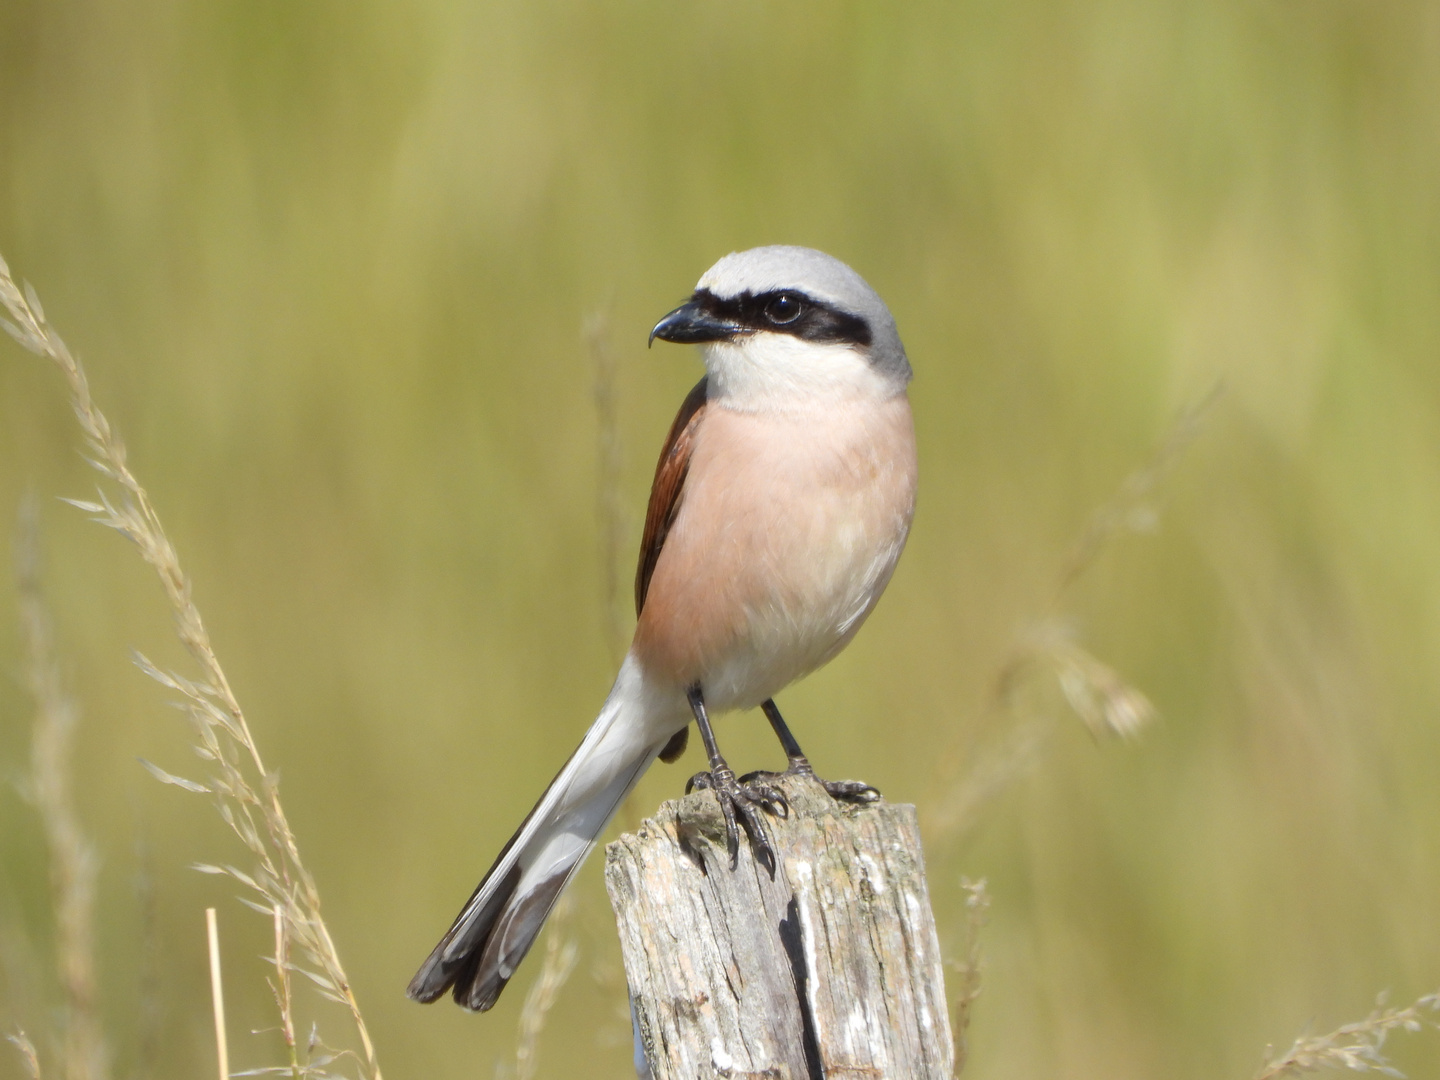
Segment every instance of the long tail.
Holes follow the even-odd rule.
[[[421,1002],[432,1002],[453,986],[454,1000],[471,1010],[484,1011],[492,1007],[534,941],[564,887],[584,860],[621,802],[653,760],[665,740],[648,731],[632,682],[623,669],[621,678],[585,738],[504,848],[452,925],[409,984],[407,996]]]

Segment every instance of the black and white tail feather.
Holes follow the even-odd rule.
[[[643,708],[623,674],[601,712],[574,753],[502,851],[452,925],[409,984],[407,996],[423,1003],[433,1002],[450,989],[457,1004],[482,1012],[492,1007],[532,945],[564,887],[579,868],[622,801],[654,759],[668,737],[648,737]]]

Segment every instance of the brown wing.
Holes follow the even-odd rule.
[[[694,444],[694,437],[707,402],[707,378],[702,378],[686,397],[672,425],[658,461],[646,517],[635,584],[636,611],[638,616],[643,608],[649,584],[662,549],[678,510]]]

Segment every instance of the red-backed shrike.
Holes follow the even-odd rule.
[[[906,388],[912,373],[892,316],[878,295],[850,267],[815,249],[773,245],[728,255],[702,276],[692,298],[656,324],[650,339],[700,344],[707,372],[682,405],[660,456],[649,502],[636,582],[637,628],[611,692],[580,745],[519,828],[407,989],[412,998],[429,1003],[452,987],[456,1002],[474,1010],[490,1009],[530,947],[552,907],[627,793],[657,756],[672,761],[683,751],[692,716],[706,747],[710,768],[691,782],[714,790],[725,813],[732,868],[738,851],[737,816],[758,856],[773,873],[774,860],[757,807],[784,813],[784,800],[761,773],[736,779],[718,750],[708,716],[714,712],[761,706],[784,747],[792,772],[815,776],[773,702],[774,694],[832,659],[853,637],[886,587],[908,534],[916,491],[916,448]],[[869,801],[879,795],[864,783],[821,781],[834,797]]]

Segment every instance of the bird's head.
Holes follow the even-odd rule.
[[[692,298],[659,321],[649,338],[701,345],[710,381],[710,394],[732,407],[750,410],[793,407],[839,397],[887,398],[903,391],[912,373],[891,313],[875,291],[847,264],[812,248],[776,245],[726,255],[700,278]]]

